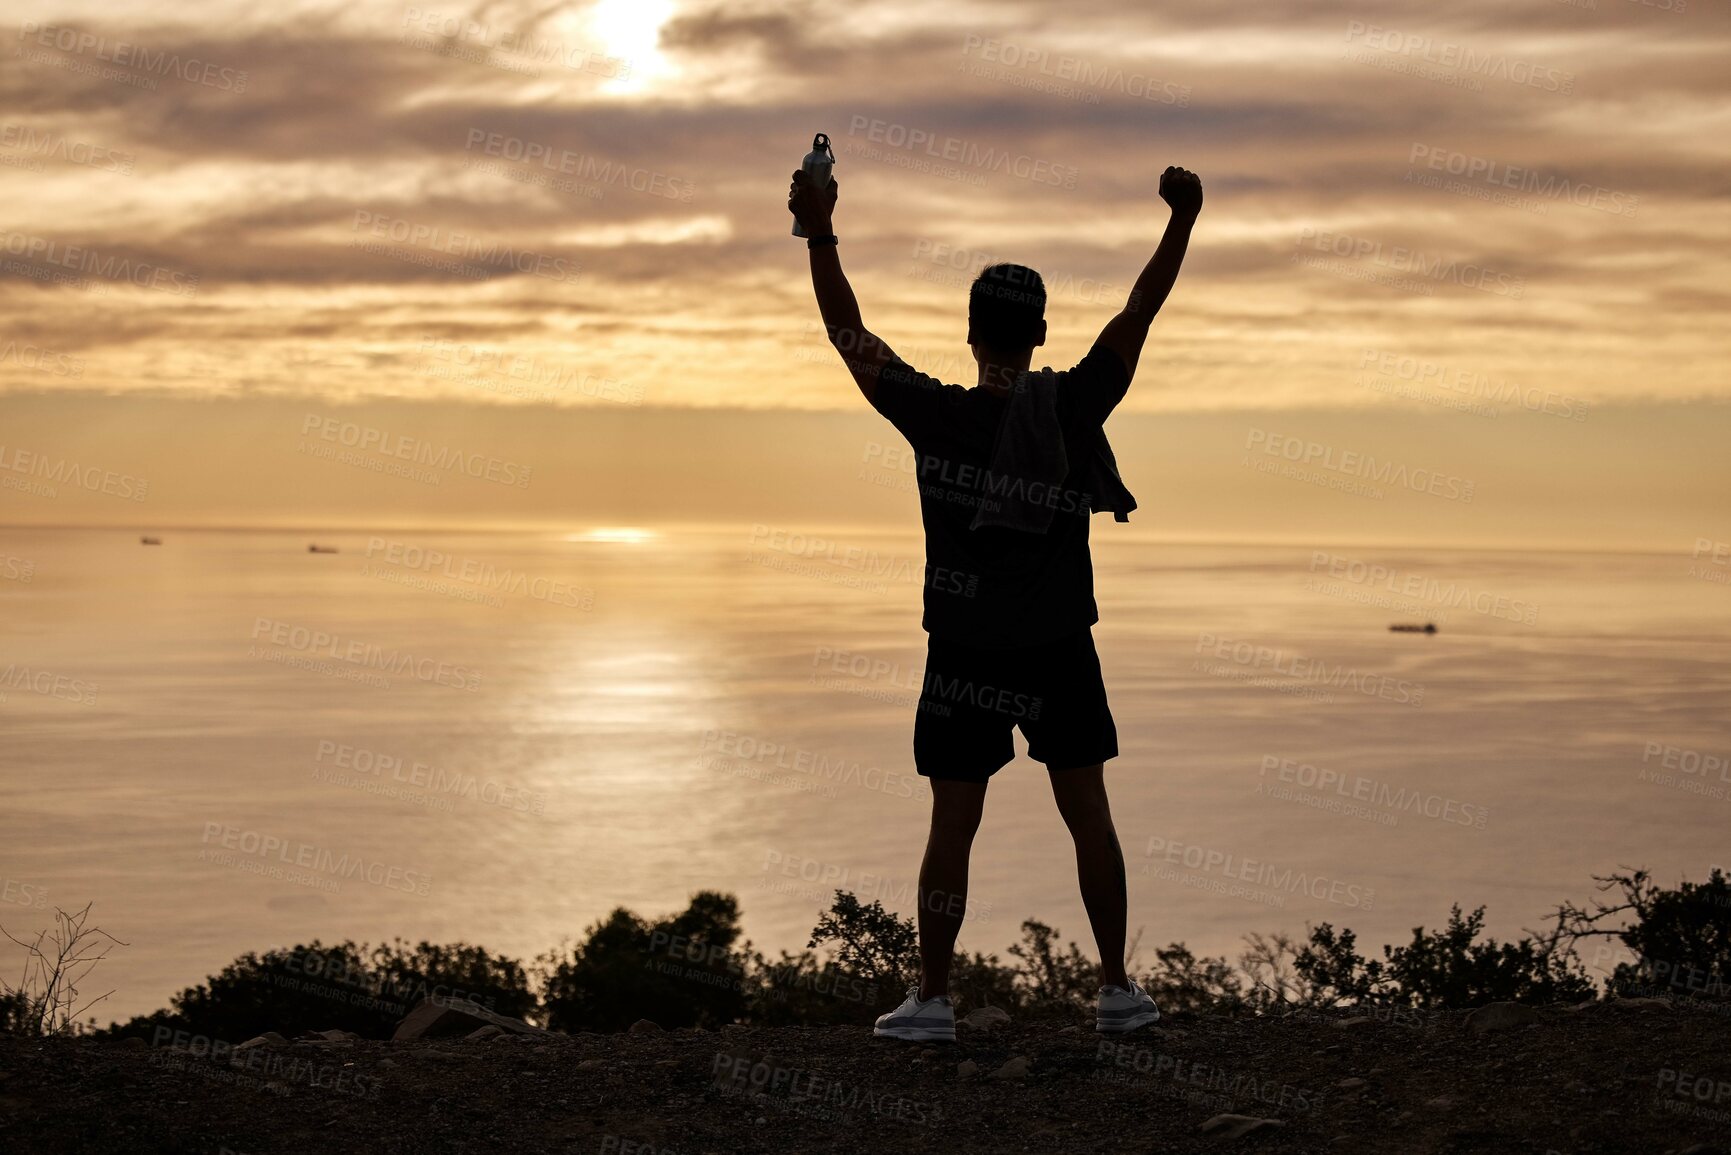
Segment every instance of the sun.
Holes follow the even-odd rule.
[[[580,534],[567,536],[567,541],[610,543],[638,544],[652,540],[658,536],[655,531],[638,527],[595,527]]]
[[[642,91],[657,79],[672,72],[671,67],[658,49],[660,29],[672,13],[674,0],[599,0],[589,15],[592,32],[610,56],[624,61],[626,66],[621,75],[609,80],[603,90],[618,92]]]

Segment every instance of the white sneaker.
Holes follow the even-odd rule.
[[[1160,1014],[1152,997],[1131,979],[1128,988],[1105,984],[1100,990],[1097,1007],[1096,1031],[1100,1033],[1125,1033],[1158,1021]]]
[[[919,999],[919,988],[917,984],[910,987],[906,999],[897,1009],[877,1018],[873,1035],[912,1041],[937,1041],[954,1042],[956,1038],[953,1005],[947,994],[924,1000]]]

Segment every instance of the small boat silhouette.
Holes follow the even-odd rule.
[[[317,544],[309,544],[308,549],[308,553],[325,553],[334,554],[339,552],[338,547],[326,546],[321,546]]]
[[[161,538],[150,536],[140,536],[140,543],[144,545],[158,546],[161,545]]]
[[[1391,624],[1388,629],[1392,632],[1400,632],[1434,634],[1438,632],[1437,626],[1433,623],[1428,622],[1422,625],[1409,623]]]

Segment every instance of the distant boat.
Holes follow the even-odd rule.
[[[308,552],[313,553],[325,553],[334,554],[339,552],[338,547],[325,546],[321,546],[317,544],[309,544],[308,548]]]
[[[140,543],[144,545],[157,546],[161,545],[161,538],[150,536],[140,536]]]
[[[1422,625],[1406,623],[1393,624],[1388,627],[1391,632],[1399,632],[1433,634],[1438,633],[1438,627],[1433,623],[1428,622]]]

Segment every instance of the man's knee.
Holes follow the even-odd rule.
[[[981,821],[981,811],[978,807],[958,806],[934,806],[931,823],[933,833],[949,839],[971,839],[976,833]]]
[[[970,783],[967,787],[959,786],[933,789],[931,824],[934,833],[947,838],[971,839],[979,827],[983,812],[984,788],[974,789]]]
[[[1054,774],[1054,796],[1061,815],[1071,826],[1109,824],[1111,820],[1109,799],[1102,779],[1096,774],[1067,780],[1060,774]]]

